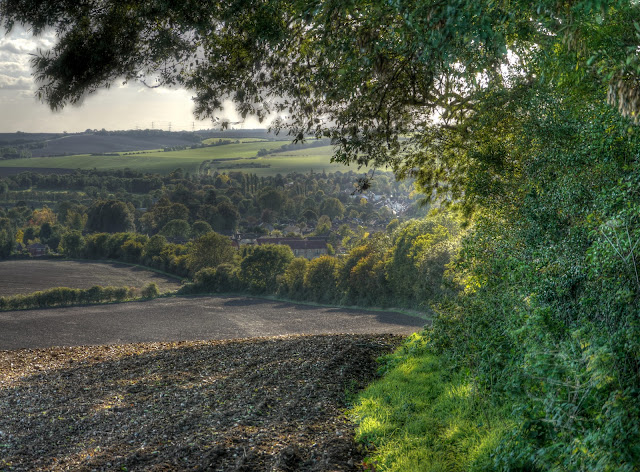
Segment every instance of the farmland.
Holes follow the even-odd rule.
[[[216,162],[210,167],[220,172],[227,172],[231,170],[256,174],[260,176],[275,175],[279,173],[283,175],[295,172],[301,173],[316,172],[331,172],[357,170],[354,166],[348,167],[338,163],[331,163],[330,160],[333,154],[333,150],[331,146],[320,147],[273,153],[265,156],[240,159],[231,159],[227,161]]]
[[[196,172],[203,160],[214,159],[247,158],[254,157],[260,148],[274,149],[282,145],[277,142],[254,142],[176,151],[165,152],[160,150],[142,151],[133,154],[129,153],[124,153],[117,155],[99,155],[81,154],[69,156],[46,157],[25,159],[16,159],[1,161],[0,166],[5,167],[30,167],[36,169],[43,167],[73,169],[92,169],[103,170],[128,168],[143,172],[166,174],[179,167],[190,173]]]
[[[19,294],[26,294],[55,287],[64,286],[71,288],[89,288],[94,285],[107,286],[131,286],[140,288],[149,283],[156,283],[161,292],[176,290],[180,285],[179,279],[159,274],[155,272],[120,263],[101,263],[85,261],[36,260],[10,260],[0,261],[0,280],[4,281],[0,287],[0,296],[9,296]]]
[[[234,341],[214,341],[157,343],[0,351],[0,470],[56,471],[69,470],[219,470],[232,471],[255,470],[297,470],[306,471],[361,470],[362,451],[353,440],[353,425],[345,418],[344,407],[355,391],[374,379],[377,366],[374,359],[398,345],[400,337],[385,335],[344,335],[340,336],[300,336]]]
[[[260,157],[256,156],[260,150],[274,151],[288,141],[268,141],[257,138],[243,138],[236,143],[192,149],[169,151],[155,149],[116,153],[105,155],[82,154],[48,157],[40,157],[0,160],[0,169],[9,170],[13,168],[30,169],[36,171],[40,169],[60,169],[107,170],[127,168],[142,172],[167,174],[177,168],[182,168],[185,172],[196,173],[204,161],[212,161],[209,167],[213,171],[218,170],[219,172],[242,171],[264,176],[297,172],[305,173],[311,170],[318,172],[329,172],[353,170],[356,168],[330,162],[333,147],[327,146],[273,153]],[[216,142],[215,138],[204,142]]]
[[[181,146],[194,144],[194,139],[187,133],[171,133],[143,136],[95,134],[81,133],[77,134],[51,136],[40,143],[44,146],[31,150],[32,157],[45,157],[61,155],[120,152],[162,148],[170,146]]]
[[[407,335],[418,330],[427,323],[426,319],[400,313],[304,305],[294,303],[236,296],[219,296],[211,296],[158,298],[150,301],[122,303],[114,305],[97,305],[0,312],[0,349],[40,348],[103,344],[120,344],[142,342],[165,342],[181,340],[232,339],[272,336],[309,334],[382,334],[389,333]]]

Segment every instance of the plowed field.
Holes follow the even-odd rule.
[[[25,294],[54,287],[89,288],[96,285],[105,286],[131,286],[140,288],[152,281],[157,284],[161,292],[176,290],[180,285],[180,280],[137,267],[124,264],[105,262],[55,260],[45,259],[31,259],[29,260],[18,260],[0,261],[0,296],[7,296],[19,294]]]

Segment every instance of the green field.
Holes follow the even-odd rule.
[[[33,168],[35,172],[39,168],[82,169],[93,169],[104,170],[129,168],[143,172],[166,174],[177,168],[182,168],[185,172],[196,173],[203,161],[215,161],[210,164],[210,169],[222,172],[240,171],[254,173],[263,176],[296,172],[305,173],[310,171],[319,172],[329,172],[357,170],[357,167],[349,167],[330,162],[332,147],[328,146],[271,154],[259,158],[255,156],[260,149],[274,150],[282,146],[282,141],[254,141],[198,149],[164,152],[159,150],[153,151],[143,151],[138,154],[125,153],[115,156],[78,155],[6,160],[0,161],[0,167]]]
[[[339,171],[344,172],[351,170],[357,171],[357,167],[354,166],[348,167],[338,163],[331,163],[330,160],[334,151],[330,145],[321,147],[276,153],[257,158],[243,159],[238,161],[216,162],[210,166],[220,172],[239,171],[250,173],[254,173],[260,176],[274,175],[278,173],[285,174],[294,172],[305,173],[312,171],[316,172],[335,172]]]
[[[225,140],[229,140],[234,141],[238,140],[241,143],[248,143],[265,142],[269,142],[269,140],[264,138],[239,138],[235,139],[231,138],[210,138],[202,141],[203,144],[213,144],[217,142],[221,139],[224,141]],[[279,141],[282,142],[284,141]]]

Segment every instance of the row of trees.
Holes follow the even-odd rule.
[[[268,245],[243,248],[236,258],[228,254],[224,257],[210,258],[208,263],[194,274],[194,284],[185,290],[211,292],[227,292],[246,291],[256,294],[275,294],[298,300],[305,300],[323,303],[342,303],[370,306],[390,306],[425,309],[436,300],[441,299],[455,288],[444,279],[446,268],[456,253],[461,239],[462,232],[457,222],[449,217],[441,215],[419,220],[413,220],[395,227],[390,227],[388,233],[376,233],[351,242],[351,250],[342,257],[323,256],[309,261],[303,258],[295,258],[288,246]],[[214,247],[213,240],[208,240],[208,247]]]
[[[61,287],[53,288],[24,295],[17,295],[4,297],[0,297],[0,310],[16,310],[49,307],[67,306],[71,305],[113,302],[119,302],[136,297],[135,289],[127,287],[107,287],[95,286],[88,289],[77,289],[65,287]],[[153,288],[145,287],[144,294],[149,295]]]
[[[197,237],[211,230],[222,231],[244,230],[265,233],[261,225],[289,226],[294,228],[315,227],[320,222],[324,232],[328,232],[336,221],[348,221],[351,225],[373,223],[383,227],[394,217],[393,211],[383,202],[378,203],[351,194],[348,188],[356,179],[356,174],[295,174],[265,178],[239,172],[208,177],[187,178],[177,171],[168,176],[143,176],[134,172],[120,171],[93,175],[82,172],[58,176],[44,176],[28,172],[0,180],[0,195],[8,201],[17,197],[55,200],[51,206],[54,217],[48,221],[52,228],[40,229],[29,211],[34,209],[24,201],[16,201],[5,210],[0,209],[0,218],[8,218],[15,231],[23,230],[25,243],[37,239],[56,250],[61,236],[68,230],[95,232],[138,232],[149,235],[160,234],[170,238],[187,239]],[[379,180],[377,190],[395,190],[399,212],[421,212],[416,203],[408,200],[410,186],[394,182],[384,174]],[[99,191],[92,185],[98,183],[93,179],[102,179],[104,186],[121,182],[125,187],[148,193],[138,194],[121,191],[113,193]],[[211,183],[224,182],[217,187]]]
[[[247,292],[255,294],[272,294],[298,300],[306,300],[324,303],[343,303],[374,306],[393,306],[424,309],[435,300],[450,292],[453,287],[444,280],[445,271],[460,243],[461,231],[457,222],[449,217],[441,215],[389,226],[387,232],[370,234],[349,232],[345,237],[345,246],[350,250],[341,257],[323,256],[310,261],[303,258],[295,258],[290,248],[284,245],[243,246],[238,250],[233,248],[229,238],[211,231],[185,244],[169,243],[163,235],[148,236],[135,233],[97,233],[84,236],[78,231],[66,232],[60,243],[61,252],[70,258],[111,259],[144,265],[192,279],[193,283],[185,288],[185,292]]]

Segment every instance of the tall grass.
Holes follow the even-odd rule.
[[[427,472],[491,470],[491,455],[503,435],[512,425],[509,418],[510,405],[496,405],[479,393],[467,373],[450,371],[442,360],[426,346],[427,332],[413,334],[396,352],[381,359],[383,377],[371,385],[358,396],[350,414],[357,424],[356,439],[369,449],[371,456],[365,460],[365,468],[378,471],[423,471]]]

